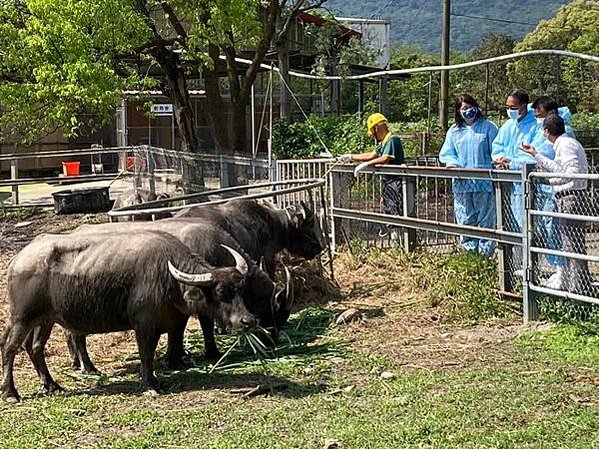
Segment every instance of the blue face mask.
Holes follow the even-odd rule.
[[[519,118],[520,114],[519,110],[517,110],[507,109],[507,114],[510,119],[516,120]]]
[[[461,115],[464,120],[470,121],[474,119],[477,116],[478,110],[476,107],[472,107],[464,111],[461,111]]]

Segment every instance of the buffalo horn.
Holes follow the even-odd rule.
[[[286,276],[286,294],[285,298],[286,298],[284,309],[290,311],[293,305],[294,301],[294,293],[293,280],[289,269],[284,265]]]
[[[273,314],[274,315],[278,310],[278,305],[277,298],[278,294],[276,291],[276,283],[273,282],[272,285],[273,289],[271,297],[271,310]]]
[[[188,285],[201,286],[205,285],[212,282],[212,273],[195,274],[191,274],[183,272],[179,270],[168,260],[168,268],[171,275],[178,281]]]
[[[235,268],[243,275],[246,275],[248,271],[248,266],[246,261],[244,257],[238,252],[232,248],[226,245],[222,244],[220,245],[224,248],[234,257],[236,264]]]
[[[289,269],[284,265],[285,272],[286,276],[286,284],[285,288],[279,291],[276,295],[276,310],[282,310],[286,312],[290,312],[292,308],[294,300],[293,284],[291,275]],[[284,294],[284,299],[280,300],[279,297]]]
[[[304,221],[305,220],[307,219],[307,216],[304,204],[302,203],[300,207],[300,211]]]

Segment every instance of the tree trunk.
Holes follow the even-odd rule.
[[[289,86],[291,86],[291,78],[289,74],[290,67],[289,60],[289,45],[286,36],[284,36],[277,41],[277,49],[280,73],[283,79],[287,84]],[[280,117],[285,120],[290,120],[291,114],[291,100],[289,90],[283,85],[281,85],[280,96]]]
[[[216,74],[216,70],[212,70],[205,68],[203,73],[205,82],[206,93],[208,105],[208,112],[214,132],[215,146],[218,153],[229,152],[231,147],[229,136],[229,132],[226,113],[226,107],[221,97],[220,90],[219,80]],[[215,68],[218,63],[219,48],[210,44],[209,49],[209,53],[214,63]]]
[[[247,120],[246,111],[248,101],[244,98],[239,98],[232,101],[233,123],[234,130],[233,135],[234,139],[233,144],[233,151],[245,152],[247,144],[247,127],[246,118]]]
[[[165,93],[172,103],[176,122],[181,141],[181,151],[188,152],[198,152],[198,141],[194,123],[194,117],[186,82],[186,78],[180,64],[179,55],[175,54],[168,50],[161,48],[156,51],[155,57],[163,70],[165,77]],[[204,186],[203,169],[201,164],[189,164],[186,160],[182,160],[184,189],[187,191],[194,191],[201,190]]]

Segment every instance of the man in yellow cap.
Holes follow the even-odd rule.
[[[367,133],[375,138],[376,144],[374,151],[358,154],[345,154],[337,159],[344,163],[359,162],[354,171],[354,175],[356,175],[367,167],[378,165],[399,165],[405,163],[403,146],[400,138],[389,130],[388,121],[386,117],[380,113],[373,113],[367,119]],[[383,175],[382,177],[381,208],[383,213],[392,214],[399,214],[401,210],[400,194],[401,190],[400,180],[393,176]]]

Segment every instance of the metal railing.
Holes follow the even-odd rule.
[[[236,183],[231,177],[237,177],[237,183],[249,183],[268,180],[271,175],[267,159],[246,157],[223,154],[219,155],[188,153],[143,145],[137,146],[104,148],[99,146],[87,149],[76,149],[7,154],[0,155],[0,162],[10,162],[10,179],[0,179],[0,187],[11,186],[11,205],[20,205],[19,186],[43,183],[59,184],[104,181],[113,181],[119,178],[130,179],[134,187],[144,187],[156,194],[157,184],[163,179],[162,191],[167,191],[169,182],[173,190],[185,183],[190,184],[192,189],[195,180],[202,180],[210,188],[218,188],[227,187]],[[62,171],[61,162],[70,162],[75,161],[80,163],[78,174],[54,174],[50,176],[23,176],[18,165],[23,161],[35,161],[40,159],[45,160],[51,159],[56,165],[53,171],[58,172]]]
[[[599,260],[599,208],[595,202],[588,200],[586,209],[574,215],[534,207],[533,179],[546,178],[554,175],[532,172],[534,165],[527,166],[521,171],[455,169],[411,166],[386,166],[367,169],[354,178],[353,165],[332,167],[329,179],[331,205],[333,249],[339,242],[343,243],[359,238],[371,244],[383,246],[400,246],[407,251],[420,247],[434,248],[436,243],[447,243],[454,250],[460,237],[462,245],[468,239],[496,242],[499,267],[498,290],[508,293],[522,292],[525,320],[537,319],[539,293],[546,293],[599,305],[599,289],[595,286],[599,275],[597,267]],[[470,182],[483,186],[496,217],[492,226],[485,227],[456,224],[453,207],[454,199],[451,183],[457,183],[467,189]],[[544,286],[540,279],[552,273],[538,263],[540,254],[557,256],[572,260],[581,260],[593,266],[585,272],[584,289],[572,288],[551,289]],[[559,246],[545,247],[538,242],[551,232],[546,221],[540,221],[540,216],[583,221],[590,230],[589,245],[571,244],[565,248]],[[386,195],[384,185],[391,181],[396,183],[395,210],[389,211],[379,200]],[[591,198],[596,198],[595,182],[599,175],[580,175],[588,181],[589,187],[584,194]],[[577,230],[569,240],[582,239]],[[489,207],[488,203],[478,207]]]

